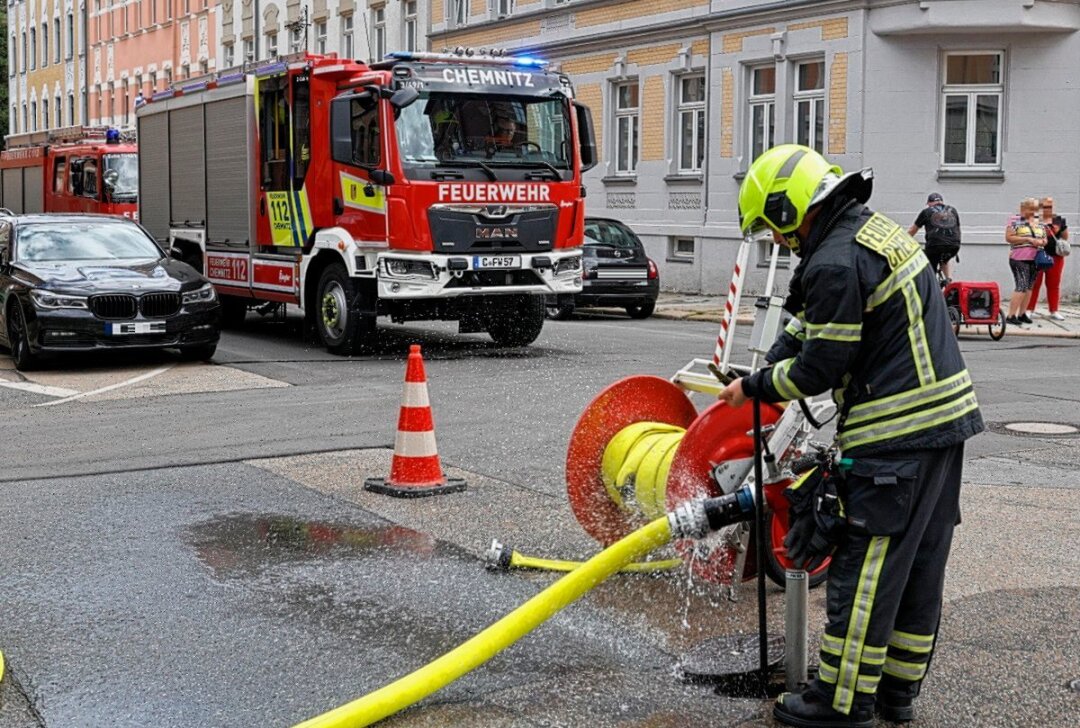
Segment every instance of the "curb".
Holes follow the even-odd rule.
[[[720,323],[722,318],[717,311],[698,310],[667,309],[658,308],[651,317],[660,319]],[[1006,339],[1012,336],[1025,337],[1068,339],[1080,339],[1080,331],[1039,331],[1014,327],[1008,327],[1005,335]],[[976,329],[983,327],[966,326],[961,329],[960,335],[966,338],[981,335]],[[736,319],[737,325],[754,325],[754,316],[739,315]]]

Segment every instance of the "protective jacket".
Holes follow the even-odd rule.
[[[811,397],[832,389],[839,408],[838,444],[846,457],[945,447],[963,442],[984,429],[972,383],[950,324],[940,287],[918,242],[892,220],[851,199],[842,197],[825,202],[800,250],[801,260],[794,272],[785,308],[794,315],[765,359],[772,364],[743,380],[745,395],[773,402]]]

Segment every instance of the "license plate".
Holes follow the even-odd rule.
[[[130,323],[109,323],[105,324],[106,335],[114,336],[145,334],[166,333],[166,322],[132,322]]]
[[[514,255],[493,255],[489,256],[473,256],[473,269],[516,269],[521,267],[521,261],[520,256]]]

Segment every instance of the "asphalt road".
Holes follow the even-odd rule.
[[[0,470],[0,643],[10,670],[0,690],[0,726],[190,726],[289,725],[371,690],[457,644],[544,586],[549,577],[488,574],[476,558],[492,535],[566,555],[591,549],[565,507],[563,464],[569,433],[584,406],[605,385],[627,374],[670,375],[693,357],[712,354],[715,324],[591,316],[549,325],[533,348],[498,350],[483,335],[457,336],[451,326],[389,327],[378,354],[345,360],[303,341],[298,321],[258,322],[224,336],[214,365],[181,365],[168,355],[72,361],[25,381],[0,357],[1,402]],[[925,725],[1080,724],[1080,695],[1065,690],[1066,676],[1078,678],[1080,580],[1075,551],[1080,528],[1079,438],[1007,434],[1006,423],[1024,421],[1080,424],[1076,341],[1021,339],[992,342],[984,337],[962,341],[991,431],[970,442],[967,452],[965,518],[951,571],[945,624],[958,638],[939,657],[940,681],[928,683]],[[703,586],[672,578],[627,580],[605,586],[473,675],[391,723],[404,726],[605,725],[617,726],[766,725],[761,701],[717,697],[709,688],[681,685],[672,675],[677,654],[700,638],[751,626],[752,598],[731,605]],[[423,345],[443,463],[471,479],[469,494],[413,503],[378,499],[358,487],[365,476],[385,475],[400,399],[404,357],[411,342]],[[985,695],[964,723],[951,722],[956,698]],[[1005,671],[1001,654],[1021,659],[1029,673]],[[972,690],[980,665],[1003,667]],[[772,599],[772,625],[779,626],[780,599]]]

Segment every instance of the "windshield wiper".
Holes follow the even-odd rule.
[[[456,160],[452,161],[445,161],[439,162],[440,166],[451,167],[474,167],[482,169],[491,181],[497,181],[498,177],[494,170],[487,164],[483,162],[475,160]]]
[[[492,164],[499,167],[525,168],[530,169],[543,170],[544,175],[550,174],[553,175],[555,181],[562,181],[560,170],[549,162],[542,160],[536,161],[502,162],[493,162]]]

